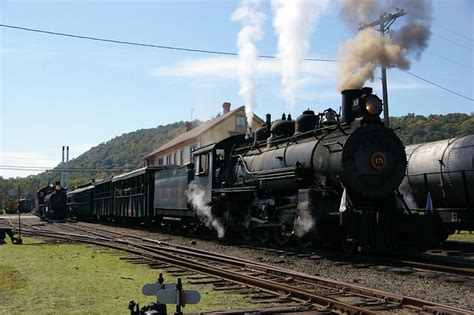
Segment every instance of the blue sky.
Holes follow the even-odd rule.
[[[193,118],[207,120],[220,111],[222,102],[229,100],[234,108],[244,103],[240,96],[235,57],[209,55],[96,42],[0,28],[0,105],[1,117],[0,140],[0,165],[53,166],[60,160],[61,145],[70,145],[73,158],[100,143],[127,132],[190,119],[193,108]],[[230,20],[232,13],[239,5],[238,1],[10,1],[0,0],[1,23],[45,30],[128,41],[211,50],[237,52],[236,41],[241,25]],[[413,59],[410,71],[473,99],[473,75],[474,1],[436,0],[433,4],[432,35],[429,46],[419,60]],[[289,111],[294,117],[308,107],[320,112],[329,107],[338,108],[340,100],[336,87],[337,63],[307,62],[301,75],[295,106],[290,108],[283,99],[277,60],[260,59],[257,66],[256,114],[262,117],[269,111],[275,117]],[[474,111],[473,102],[449,93],[395,69],[388,69],[390,115],[398,116],[411,112],[424,115],[457,112],[470,113]],[[340,1],[333,1],[317,22],[310,39],[311,46],[309,57],[336,59],[339,44],[356,35],[339,18]],[[265,0],[260,7],[268,18],[263,26],[264,38],[256,45],[261,54],[275,55],[277,38],[273,27],[270,0]],[[38,172],[0,170],[0,177],[24,176]],[[375,78],[374,82],[366,82],[380,95],[380,79]]]

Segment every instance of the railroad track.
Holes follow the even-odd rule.
[[[69,224],[55,225],[55,230],[49,229],[50,226],[35,226],[26,224],[23,233],[33,235],[102,246],[131,253],[152,264],[167,264],[194,271],[216,279],[222,279],[218,282],[221,289],[230,288],[257,288],[279,299],[297,302],[319,312],[336,313],[369,314],[377,314],[383,311],[397,310],[403,312],[421,312],[451,314],[473,314],[468,311],[419,299],[362,287],[356,285],[309,275],[243,259],[205,251],[190,247],[154,240],[149,238],[112,231],[97,227],[93,228],[82,224]]]
[[[364,265],[368,267],[375,265],[397,270],[401,272],[409,273],[408,267],[414,270],[412,272],[422,272],[426,271],[431,272],[440,272],[448,276],[457,275],[462,276],[457,278],[450,278],[455,282],[463,282],[461,278],[464,277],[466,282],[470,280],[468,277],[474,277],[474,264],[472,259],[463,259],[458,252],[474,253],[474,244],[467,242],[461,242],[448,242],[444,249],[432,250],[430,254],[425,253],[410,255],[396,256],[385,254],[368,254],[346,255],[330,250],[319,250],[317,255],[328,259],[344,263],[356,265],[359,268]],[[314,254],[306,249],[288,246],[286,251],[275,248],[277,255],[284,255],[293,256],[298,255],[302,256]],[[80,226],[84,228],[89,227],[88,233],[94,234],[94,231],[100,230],[103,233],[111,233],[116,235],[121,234],[112,231],[108,228],[94,224],[94,228],[92,228],[86,223],[76,222],[76,226]],[[262,249],[262,245],[245,244],[235,243],[238,245],[258,250]],[[264,250],[271,250],[271,244]],[[143,232],[151,232],[147,230],[138,229]]]
[[[445,248],[428,251],[431,253],[420,253],[409,255],[400,255],[360,253],[356,255],[349,255],[329,249],[322,249],[318,250],[318,256],[322,256],[331,260],[346,262],[360,266],[363,265],[382,265],[388,268],[411,268],[415,271],[431,271],[444,273],[450,275],[458,275],[464,277],[474,277],[474,259],[463,259],[459,252],[464,252],[474,254],[474,242],[455,242],[451,241],[446,243]],[[291,256],[300,255],[311,255],[315,254],[309,249],[288,245],[283,248],[267,244],[265,249],[274,249],[280,254]],[[228,243],[240,246],[245,246],[252,249],[261,250],[263,245],[251,243],[241,243],[241,240],[230,239]],[[98,226],[93,229],[104,231],[110,231]],[[150,232],[148,229],[138,228],[143,232]],[[213,239],[204,236],[205,240],[213,241]],[[77,222],[78,225],[86,226],[85,223]],[[458,251],[458,256],[452,254],[453,251]],[[110,225],[101,225],[105,227]]]

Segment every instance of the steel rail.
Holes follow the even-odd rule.
[[[183,260],[182,254],[196,258],[205,259],[239,267],[252,269],[261,271],[271,275],[292,276],[305,282],[304,284],[317,285],[329,288],[340,290],[367,298],[376,298],[394,303],[400,303],[407,307],[415,308],[419,310],[428,309],[436,309],[448,312],[454,314],[462,314],[466,311],[452,307],[418,299],[385,292],[373,289],[369,289],[351,284],[308,275],[242,259],[231,257],[225,255],[207,252],[193,248],[150,239],[146,238],[102,229],[104,232],[125,237],[136,239],[142,242],[151,242],[153,246],[142,244],[137,244],[125,239],[121,239],[109,240],[122,243],[125,246],[132,247],[139,251],[152,251],[154,255],[159,255],[161,260],[167,259],[171,259],[170,263],[179,265],[181,263],[176,261],[176,255],[182,255],[178,260]],[[278,284],[280,290],[291,292],[295,297],[302,296],[303,293],[291,287]],[[248,284],[248,276],[245,276],[245,280],[235,278],[236,274],[234,273],[222,278],[227,278],[234,281]],[[185,267],[194,270],[197,262],[193,262]],[[201,271],[209,274],[208,264],[205,265]],[[267,280],[257,279],[256,286],[261,287],[257,281],[270,282]],[[306,297],[315,301],[315,296],[306,295]],[[329,303],[337,300],[330,299],[324,301]],[[84,231],[87,233],[98,234],[96,232]],[[82,238],[82,235],[74,235]],[[170,251],[175,254],[169,254]],[[163,253],[163,250],[168,251]]]
[[[276,283],[270,280],[261,279],[256,277],[220,268],[201,262],[184,260],[183,257],[169,255],[164,255],[163,253],[145,252],[141,249],[137,247],[124,242],[122,246],[106,241],[98,241],[84,235],[76,236],[78,235],[71,236],[65,233],[55,232],[47,232],[26,230],[25,234],[57,238],[70,241],[95,245],[109,248],[121,251],[124,251],[147,258],[154,259],[174,265],[197,271],[239,283],[256,287],[271,291],[279,294],[283,292],[289,297],[297,299],[307,304],[311,304],[323,311],[331,311],[335,313],[363,314],[372,315],[376,313],[368,309],[341,302],[331,298],[321,296],[308,291],[292,287],[288,285]]]

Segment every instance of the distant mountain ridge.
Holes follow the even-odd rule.
[[[143,166],[143,157],[173,138],[185,132],[185,121],[178,122],[147,129],[142,129],[115,137],[92,148],[78,157],[70,161],[70,187],[95,179],[104,178],[126,172]],[[410,114],[400,117],[391,117],[390,127],[394,129],[405,145],[422,142],[432,141],[470,134],[474,134],[474,115],[455,113],[454,114],[425,116]],[[10,179],[4,179],[0,176],[0,209],[2,209],[5,198],[9,189],[20,186],[29,190],[34,194],[39,188],[60,178],[60,173],[57,166],[53,172],[46,172],[24,178]],[[193,121],[194,125],[199,125],[200,121]]]
[[[69,164],[70,174],[69,186],[72,187],[82,183],[88,182],[93,179],[105,178],[129,171],[143,166],[143,157],[173,138],[185,132],[185,122],[181,121],[165,125],[161,125],[155,128],[141,129],[131,132],[123,134],[105,142],[98,144],[76,158],[72,159]],[[15,178],[5,179],[0,176],[0,209],[4,208],[5,198],[9,189],[19,187],[29,190],[32,195],[23,197],[28,198],[35,197],[36,191],[49,183],[60,180],[60,164],[51,171],[44,172],[37,175],[32,175],[25,178]],[[196,120],[192,122],[194,126],[201,124],[200,121]]]

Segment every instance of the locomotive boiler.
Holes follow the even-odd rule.
[[[403,179],[406,167],[406,157],[403,145],[393,131],[385,127],[379,117],[382,110],[382,102],[368,87],[360,90],[347,90],[342,92],[342,106],[340,115],[330,108],[317,115],[309,109],[294,121],[289,117],[283,116],[281,120],[272,123],[268,115],[266,123],[254,133],[254,142],[244,144],[233,149],[229,172],[232,176],[221,183],[221,188],[215,189],[215,204],[220,204],[221,208],[230,209],[227,218],[241,226],[243,237],[247,239],[255,237],[264,243],[273,238],[280,244],[285,244],[294,234],[302,244],[315,238],[327,242],[335,242],[354,249],[375,249],[380,250],[404,246],[415,238],[421,242],[429,242],[432,217],[410,214],[401,194],[396,191]],[[427,233],[417,231],[417,225]]]
[[[416,207],[423,211],[437,211],[443,222],[445,229],[441,238],[445,238],[457,229],[474,230],[474,135],[466,136],[406,146],[406,152],[408,160],[408,166],[406,172],[406,178],[402,184],[401,189],[412,195]]]

